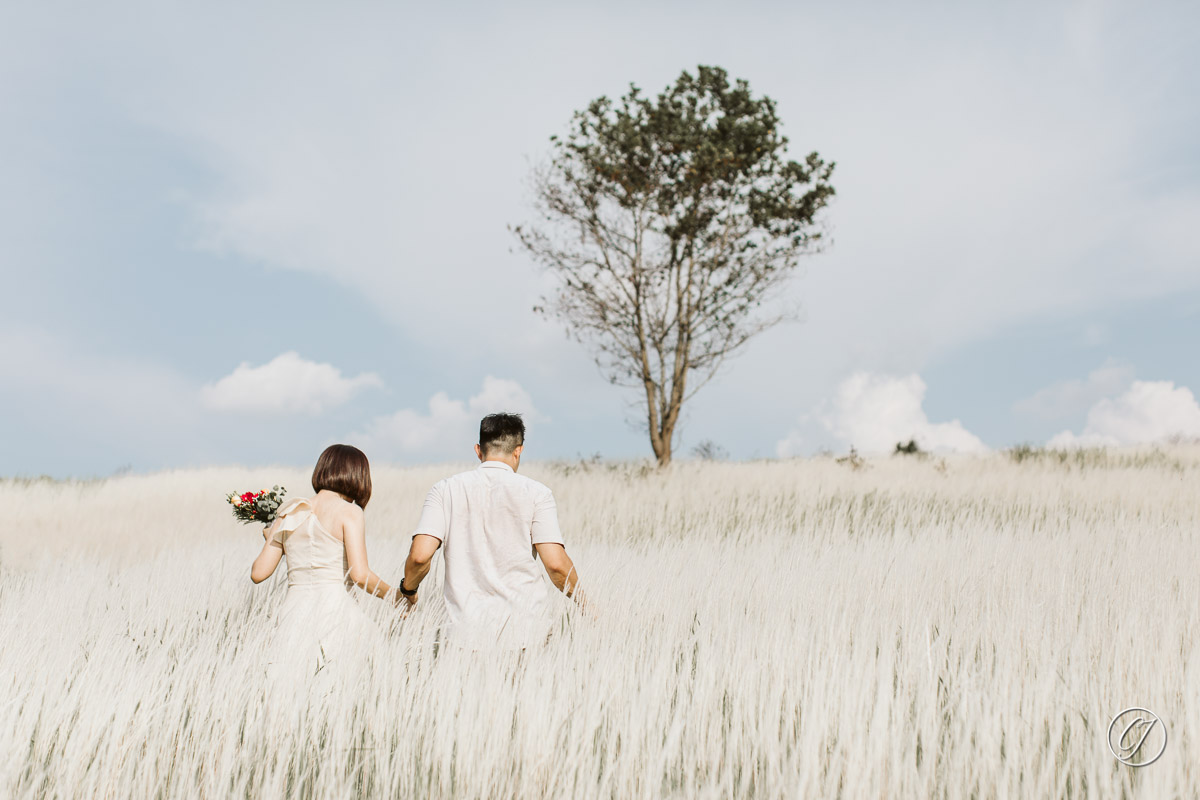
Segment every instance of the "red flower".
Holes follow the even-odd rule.
[[[240,498],[243,502],[247,502],[251,501],[255,499],[255,495],[251,492],[245,492]]]

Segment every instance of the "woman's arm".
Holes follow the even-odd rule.
[[[272,539],[268,539],[260,553],[253,563],[251,570],[251,579],[256,584],[260,583],[272,575],[280,562],[283,552],[282,545]]]
[[[263,531],[264,540],[269,540],[280,526],[284,518],[282,517],[276,517],[270,525],[264,526]]]
[[[355,505],[343,523],[343,537],[345,550],[349,567],[348,576],[353,583],[376,597],[384,598],[391,595],[394,602],[399,597],[398,593],[371,570],[368,564],[365,540],[365,518],[361,509]]]

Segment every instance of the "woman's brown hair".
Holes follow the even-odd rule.
[[[368,459],[362,451],[350,445],[337,444],[327,447],[319,458],[312,475],[312,485],[315,491],[331,490],[351,499],[364,510],[372,494],[372,484]]]

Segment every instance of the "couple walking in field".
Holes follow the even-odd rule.
[[[543,571],[558,590],[579,599],[579,577],[564,545],[553,494],[545,485],[518,474],[526,430],[519,414],[492,414],[482,419],[475,451],[480,467],[439,481],[429,492],[413,535],[401,582],[394,588],[377,575],[367,562],[364,510],[373,492],[368,459],[358,448],[334,444],[322,453],[311,477],[315,496],[287,500],[264,532],[265,542],[250,571],[255,584],[271,576],[286,554],[288,586],[270,649],[273,671],[307,672],[345,651],[355,638],[374,636],[373,626],[347,592],[355,585],[408,611],[419,602],[419,587],[429,573],[434,554],[441,547],[445,566],[444,595],[448,618],[447,639],[470,649],[491,647],[522,648],[544,639],[550,630],[552,604]]]

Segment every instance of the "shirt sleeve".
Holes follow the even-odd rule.
[[[413,536],[423,534],[433,536],[441,541],[445,540],[448,529],[448,521],[443,502],[443,483],[438,483],[433,486],[426,498],[417,527],[413,532]]]
[[[531,529],[531,540],[533,544],[546,544],[551,543],[564,544],[557,514],[556,502],[551,491],[547,488],[539,497],[535,505],[534,514]]]

